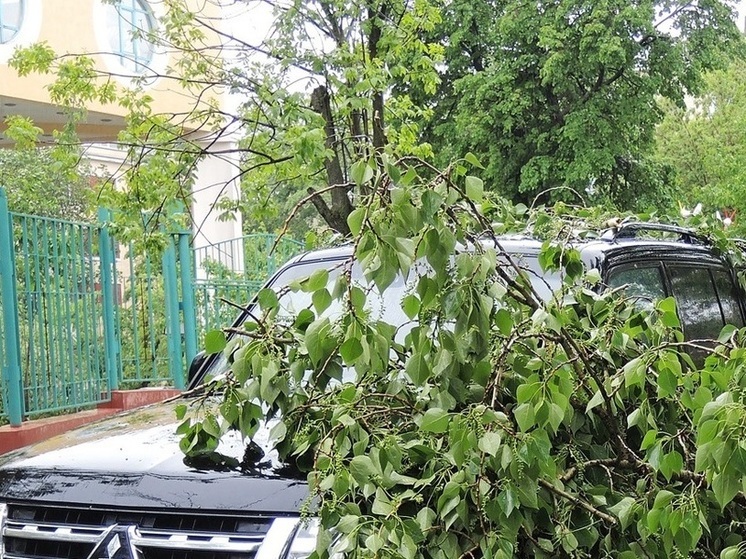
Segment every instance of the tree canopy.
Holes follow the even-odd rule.
[[[349,234],[346,218],[371,185],[353,178],[356,163],[383,155],[424,157],[442,166],[470,151],[485,163],[485,186],[516,201],[531,202],[538,194],[549,191],[548,197],[612,202],[623,208],[661,201],[669,177],[649,158],[654,128],[662,116],[656,101],[662,97],[681,104],[685,95],[698,92],[703,72],[720,66],[742,44],[729,2],[722,0],[690,2],[590,2],[575,0],[537,4],[520,0],[466,2],[379,0],[292,2],[243,2],[241,8],[270,7],[273,22],[264,39],[228,32],[223,23],[206,13],[190,11],[181,0],[169,0],[159,26],[145,35],[155,46],[178,55],[165,71],[135,78],[130,89],[119,87],[98,70],[90,57],[55,53],[43,44],[18,52],[12,61],[21,73],[48,72],[58,76],[50,89],[54,102],[69,108],[73,124],[89,100],[120,104],[130,113],[121,140],[130,152],[129,182],[137,183],[140,173],[150,186],[147,193],[135,186],[119,203],[139,211],[129,216],[137,223],[141,210],[157,215],[167,198],[189,199],[189,174],[208,149],[194,138],[215,139],[238,135],[243,195],[240,201],[222,200],[221,211],[256,215],[259,223],[275,227],[303,201],[333,230]],[[143,87],[155,77],[179,88],[194,104],[189,114],[155,114]],[[160,174],[152,156],[156,152],[174,168]],[[217,100],[228,90],[238,102],[226,105]]]
[[[441,165],[467,152],[473,152],[486,164],[485,181],[492,188],[515,201],[527,203],[548,190],[566,187],[576,190],[553,190],[548,199],[608,201],[624,209],[633,209],[634,202],[656,202],[661,170],[649,160],[655,128],[662,116],[658,103],[662,97],[681,107],[685,97],[700,91],[704,71],[721,67],[742,42],[728,2],[629,2],[625,1],[587,2],[572,0],[542,3],[512,1],[449,2],[441,36],[449,40],[436,116],[427,131]]]
[[[742,60],[736,60],[725,70],[717,71],[707,75],[702,93],[686,109],[667,104],[665,117],[656,133],[656,155],[661,163],[670,167],[673,171],[672,184],[680,194],[681,201],[691,208],[701,202],[709,213],[735,211],[734,227],[739,233],[743,230],[743,217],[746,210],[746,171],[743,164],[746,157],[746,66]]]
[[[35,148],[36,138],[41,131],[25,120],[10,119],[9,135],[16,143],[16,149],[0,149],[0,185],[6,190],[10,210],[16,212],[72,220],[91,219],[93,212],[93,199],[90,178],[93,174],[91,169],[81,161],[79,152],[65,149],[43,148]]]

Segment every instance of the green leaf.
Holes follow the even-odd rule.
[[[358,236],[362,230],[362,226],[366,213],[367,209],[363,206],[355,209],[348,215],[347,219],[347,223],[353,236]]]
[[[373,533],[366,538],[364,543],[366,548],[370,550],[374,555],[383,548],[385,544],[385,542],[381,536],[377,533]]]
[[[187,406],[184,404],[180,404],[175,407],[175,413],[177,420],[182,421],[184,418],[186,414],[187,410]]]
[[[557,432],[564,419],[565,413],[562,407],[556,403],[552,402],[549,406],[549,413],[548,420],[551,427],[554,432]]]
[[[484,167],[473,153],[469,152],[468,151],[464,157],[465,161],[476,167],[481,168],[479,169],[484,169]]]
[[[360,517],[356,515],[346,515],[341,518],[337,524],[336,529],[340,532],[344,534],[349,534],[359,525]]]
[[[380,475],[380,473],[369,456],[362,455],[360,456],[355,456],[350,462],[350,474],[361,486],[369,482],[370,478],[376,475]]]
[[[658,372],[658,388],[657,393],[659,398],[663,398],[675,394],[678,386],[678,379],[675,373],[668,368],[664,368]]]
[[[487,431],[479,440],[478,447],[481,451],[491,456],[495,456],[500,449],[502,438],[500,434],[492,431]]]
[[[619,518],[622,528],[626,529],[629,525],[632,517],[633,508],[636,502],[635,498],[627,496],[623,498],[613,506],[609,508],[609,512]]]
[[[450,419],[449,413],[440,408],[429,408],[422,418],[420,427],[423,431],[435,433],[442,433],[447,430]]]
[[[525,403],[516,407],[513,412],[515,418],[520,429],[525,432],[534,426],[535,418],[533,405],[529,403]]]
[[[637,385],[641,386],[644,384],[647,367],[646,363],[639,357],[636,357],[624,365],[623,370],[624,381],[627,388]]]
[[[312,301],[314,308],[318,314],[323,313],[327,309],[328,309],[332,302],[332,298],[331,295],[327,289],[319,289],[313,293],[312,297]]]
[[[402,309],[408,318],[411,320],[415,319],[418,315],[420,308],[420,301],[418,297],[414,295],[410,294],[403,298],[402,303]]]
[[[414,384],[419,386],[425,383],[430,378],[432,371],[425,359],[422,352],[417,352],[408,359],[405,366],[405,373],[407,374]]]
[[[664,509],[670,504],[674,497],[674,493],[665,489],[661,489],[656,495],[653,506],[654,509]]]
[[[503,336],[508,336],[511,334],[513,327],[513,319],[511,313],[507,310],[502,308],[497,311],[495,317],[495,321],[497,325],[498,329]]]
[[[278,442],[283,441],[287,433],[287,427],[283,421],[278,421],[271,429],[269,435],[270,439],[274,442]]]
[[[673,474],[678,473],[683,469],[684,463],[682,455],[678,451],[673,451],[668,453],[661,459],[660,470],[665,478],[670,481]]]
[[[214,354],[223,351],[227,344],[227,339],[225,333],[221,330],[211,330],[205,334],[205,352],[208,354]]]
[[[373,178],[374,174],[374,170],[368,160],[359,160],[352,165],[350,172],[350,176],[357,186],[362,186]]]
[[[359,339],[355,338],[349,338],[340,346],[340,354],[346,365],[352,365],[363,353],[363,347]]]
[[[588,414],[591,410],[600,405],[604,402],[603,396],[600,390],[597,390],[591,399],[588,403],[586,407],[586,414]]]
[[[466,190],[466,194],[469,199],[475,202],[481,202],[483,198],[484,192],[484,187],[483,182],[480,178],[473,176],[466,176],[465,180]]]
[[[420,509],[416,516],[418,525],[421,531],[425,532],[430,529],[433,525],[436,519],[436,513],[431,508],[425,507]]]
[[[379,488],[376,491],[374,500],[371,509],[372,513],[383,516],[387,516],[395,512],[395,508],[383,489]]]
[[[277,307],[279,303],[277,295],[273,290],[268,288],[264,288],[259,291],[257,295],[257,299],[262,309],[266,311]]]
[[[713,478],[711,486],[716,499],[722,509],[724,509],[727,504],[731,502],[738,492],[741,485],[739,476],[732,474],[729,472],[721,472],[716,474]]]
[[[661,314],[661,322],[666,326],[676,328],[680,327],[680,321],[677,314],[676,307],[676,300],[672,297],[668,297],[657,302],[656,307]]]
[[[738,330],[738,328],[731,324],[726,324],[722,329],[718,337],[718,343],[727,343]]]
[[[320,268],[313,271],[309,277],[301,283],[303,290],[307,292],[314,292],[327,286],[329,279],[329,273],[327,269],[323,268]]]
[[[331,328],[328,318],[323,318],[313,322],[307,327],[305,342],[309,357],[314,365],[320,364],[322,360],[327,357],[327,345],[330,340],[330,332]]]

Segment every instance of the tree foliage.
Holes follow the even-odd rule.
[[[309,306],[290,317],[279,311],[282,293],[260,291],[258,304],[232,338],[211,335],[210,351],[224,351],[229,369],[205,387],[204,401],[190,411],[183,407],[182,447],[188,454],[214,456],[221,434],[234,429],[251,438],[268,420],[279,457],[307,471],[311,497],[323,526],[316,555],[329,558],[330,548],[351,557],[433,558],[476,557],[738,557],[743,547],[745,456],[742,446],[745,409],[743,332],[726,326],[716,348],[701,346],[709,355],[700,368],[687,355],[673,298],[663,299],[645,311],[618,291],[600,291],[598,273],[585,270],[570,242],[587,223],[605,218],[602,212],[557,206],[529,211],[484,194],[483,182],[469,170],[479,162],[471,155],[439,173],[427,165],[387,161],[367,168],[377,189],[349,217],[356,261],[368,283],[353,282],[351,259],[334,278],[323,268],[288,287],[311,296]],[[525,232],[547,239],[538,262],[562,277],[560,291],[547,301],[537,294],[520,264],[501,249],[499,234]],[[403,326],[381,321],[367,303],[376,290],[385,291],[399,275],[411,278],[405,295],[385,298],[412,321]],[[335,297],[341,301],[339,314],[326,312]],[[722,229],[714,232],[718,243],[725,247]]]
[[[746,195],[746,170],[743,165],[746,154],[746,66],[742,60],[736,60],[725,70],[714,72],[707,75],[702,93],[686,108],[667,105],[666,116],[657,131],[657,145],[656,154],[660,161],[674,170],[676,188],[681,192],[681,197],[691,208],[698,203],[704,203],[710,213],[726,209],[737,210],[735,224],[738,231],[742,229],[740,217],[746,210],[744,199]]]
[[[550,198],[609,202],[623,208],[671,205],[667,167],[650,158],[654,126],[660,121],[659,97],[681,105],[685,95],[698,92],[703,72],[718,67],[742,44],[729,2],[722,0],[694,2],[589,2],[570,0],[539,5],[521,0],[465,2],[378,0],[292,2],[283,0],[240,3],[248,12],[265,13],[272,21],[264,39],[231,32],[207,10],[195,11],[181,0],[167,0],[159,25],[146,36],[157,48],[175,54],[165,71],[149,70],[124,87],[97,68],[92,57],[55,53],[42,44],[18,52],[12,62],[20,73],[46,72],[57,76],[49,91],[53,102],[70,109],[65,142],[74,142],[72,134],[90,100],[120,105],[129,116],[119,141],[127,147],[130,191],[115,199],[135,226],[142,227],[141,209],[150,217],[150,231],[160,228],[165,200],[179,198],[189,207],[190,174],[218,141],[237,138],[243,194],[240,200],[221,199],[219,211],[244,213],[247,222],[276,228],[289,213],[313,220],[308,210],[294,213],[296,204],[313,205],[320,219],[333,230],[348,234],[346,218],[369,186],[353,179],[353,162],[385,154],[431,158],[441,166],[469,151],[484,161],[486,187],[528,204],[545,191]],[[146,88],[157,79],[180,91],[190,106],[186,111],[156,114]],[[233,95],[230,104],[222,101],[226,91]]]
[[[36,148],[36,141],[41,131],[25,119],[12,118],[7,120],[8,128],[6,134],[16,142],[16,149],[0,149],[0,186],[6,190],[10,210],[14,212],[74,220],[84,220],[92,217],[93,199],[89,178],[93,171],[82,163],[78,152],[48,148]]]
[[[517,202],[531,203],[536,196],[554,188],[547,198],[612,203],[621,208],[640,210],[667,202],[666,171],[649,158],[655,127],[662,117],[657,100],[662,97],[682,107],[685,96],[699,92],[704,71],[722,66],[730,53],[740,48],[741,40],[729,1],[629,2],[625,0],[598,2],[571,0],[545,3],[485,0],[449,2],[435,36],[447,45],[441,87],[434,103],[436,113],[427,135],[443,165],[471,150],[486,165],[485,183]]]
[[[247,10],[270,7],[274,19],[267,38],[255,44],[239,34],[226,33],[224,23],[210,16],[210,10],[194,11],[182,0],[167,0],[159,26],[145,36],[158,49],[174,53],[172,62],[163,73],[150,69],[142,76],[134,76],[129,88],[120,86],[97,67],[92,57],[55,53],[44,43],[17,52],[11,62],[22,75],[38,71],[56,76],[50,90],[52,102],[69,108],[68,142],[75,142],[71,134],[91,101],[118,105],[127,112],[127,126],[118,141],[127,148],[127,190],[111,194],[135,225],[141,209],[156,220],[170,198],[188,201],[191,172],[216,142],[238,138],[239,170],[246,196],[237,202],[224,199],[220,209],[256,214],[267,224],[286,214],[305,197],[331,229],[348,234],[346,219],[365,184],[354,186],[352,162],[378,156],[385,151],[407,153],[427,151],[418,144],[418,125],[427,111],[411,103],[406,94],[388,97],[393,82],[418,85],[421,90],[434,92],[437,75],[433,67],[441,48],[423,42],[420,37],[438,21],[439,11],[428,2],[410,2],[402,0],[362,0],[354,2],[246,2]],[[185,113],[155,114],[147,85],[157,79],[172,85],[191,105]],[[232,101],[224,104],[224,93],[230,92]]]

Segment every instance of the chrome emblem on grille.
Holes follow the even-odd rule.
[[[136,530],[136,526],[122,526],[115,524],[102,533],[92,552],[88,555],[87,559],[141,559],[142,556],[132,542]]]

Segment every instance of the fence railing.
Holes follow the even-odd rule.
[[[195,268],[197,272],[195,284],[195,304],[198,339],[202,339],[206,331],[228,325],[239,314],[235,305],[245,305],[276,270],[290,258],[304,250],[304,244],[291,238],[268,234],[253,234],[194,249]]]
[[[196,353],[194,326],[194,301],[189,233],[171,234],[162,258],[153,263],[147,258],[137,258],[119,248],[119,257],[107,228],[109,217],[106,211],[99,212],[99,223],[89,224],[9,212],[5,192],[0,188],[0,333],[0,362],[2,369],[0,417],[17,426],[25,419],[88,407],[110,400],[112,389],[134,387],[155,382],[184,388],[186,364]]]
[[[15,259],[16,288],[19,341],[22,353],[20,367],[23,372],[23,408],[26,415],[59,411],[108,400],[111,387],[106,358],[107,349],[105,322],[113,310],[107,307],[107,298],[102,289],[100,253],[101,238],[99,229],[92,225],[11,213],[15,253],[24,257]]]
[[[0,394],[0,419],[17,426],[26,419],[89,407],[110,400],[112,390],[158,383],[184,388],[187,366],[197,352],[198,333],[229,324],[238,312],[232,303],[245,305],[280,265],[303,249],[302,243],[272,235],[250,235],[194,250],[190,246],[191,235],[187,231],[168,235],[166,248],[158,258],[135,254],[130,245],[117,243],[109,232],[110,214],[101,209],[97,223],[82,223],[10,212],[5,192],[0,188]]]

